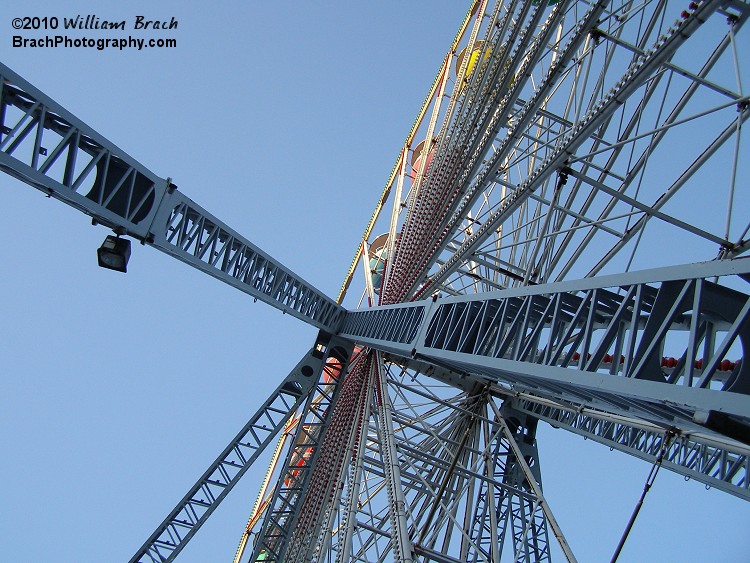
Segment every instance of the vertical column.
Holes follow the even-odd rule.
[[[378,427],[379,439],[382,445],[382,456],[388,497],[394,560],[399,563],[413,563],[413,546],[409,537],[406,514],[406,505],[401,482],[400,470],[391,415],[391,408],[385,376],[382,366],[382,355],[377,351],[376,356],[377,360],[374,365],[376,381],[378,416]]]

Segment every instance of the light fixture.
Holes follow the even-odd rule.
[[[127,265],[131,252],[131,245],[130,240],[116,236],[108,235],[97,252],[99,266],[105,268],[125,273],[127,270]]]

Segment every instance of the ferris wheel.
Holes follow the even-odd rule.
[[[234,561],[541,561],[576,558],[542,488],[544,466],[535,437],[545,423],[639,458],[656,473],[661,467],[748,501],[750,373],[744,346],[750,344],[750,301],[747,288],[750,220],[746,120],[750,112],[743,82],[748,67],[747,2],[559,2],[472,2],[397,157],[336,300],[316,289],[181,193],[170,180],[153,175],[8,68],[3,67],[2,170],[91,215],[122,237],[134,237],[320,329],[314,344],[134,556],[132,561],[160,561],[175,558],[247,470],[266,474]]]
[[[688,475],[687,468],[668,463],[710,445],[697,417],[676,416],[678,400],[657,415],[652,400],[603,391],[596,382],[583,392],[577,382],[476,358],[508,358],[543,366],[553,365],[692,388],[738,390],[742,361],[718,357],[709,326],[724,313],[709,313],[708,299],[740,311],[747,299],[703,293],[703,282],[677,274],[686,263],[711,261],[711,268],[747,251],[748,201],[737,190],[748,170],[740,151],[747,104],[742,88],[742,36],[738,26],[746,6],[650,3],[476,3],[471,7],[402,148],[351,267],[341,295],[360,268],[365,279],[357,305],[366,309],[346,322],[341,332],[375,349],[354,356],[355,372],[378,397],[363,395],[330,424],[348,440],[352,458],[323,457],[311,470],[309,492],[318,510],[310,517],[305,500],[288,548],[272,511],[263,523],[251,560],[280,559],[496,561],[503,555],[526,561],[549,560],[550,535],[556,536],[566,557],[573,557],[541,494],[534,435],[540,419]],[[306,442],[306,451],[290,449],[286,476],[315,452]],[[668,335],[667,324],[692,315],[692,328]],[[279,480],[267,506],[278,508],[289,482]],[[685,427],[697,443],[674,442],[674,424]],[[743,290],[744,283],[736,279],[707,291]],[[741,472],[730,476],[733,486],[745,487]],[[741,446],[731,457],[741,466],[745,455]],[[511,451],[511,432],[522,450]],[[742,358],[739,334],[733,353]],[[591,331],[600,314],[609,319]],[[332,456],[323,442],[319,456]],[[247,533],[261,523],[253,516]],[[339,454],[343,438],[330,447]]]

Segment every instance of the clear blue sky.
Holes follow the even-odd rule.
[[[172,1],[113,3],[74,0],[65,2],[4,2],[0,7],[0,59],[157,174],[171,177],[181,190],[325,292],[335,295],[398,151],[466,8],[458,1],[366,2],[227,2]],[[95,251],[107,233],[80,214],[9,177],[0,176],[3,216],[0,228],[2,251],[0,417],[0,476],[4,484],[0,514],[0,561],[126,561],[311,344],[316,331],[154,250],[135,245],[127,276],[97,268]],[[580,561],[608,561],[649,473],[649,465],[545,426],[540,435],[545,493]],[[620,561],[745,561],[750,553],[747,503],[662,471]],[[130,22],[138,15],[160,20],[178,19],[175,50],[12,49],[12,18],[27,16],[74,17],[80,14]],[[231,561],[266,465],[250,471],[181,555],[182,562]]]

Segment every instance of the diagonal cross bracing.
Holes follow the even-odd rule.
[[[119,234],[132,236],[256,298],[329,333],[334,333],[345,311],[338,304],[185,196],[170,181],[159,177],[7,67],[0,63],[0,170],[92,217],[96,222],[112,228]]]
[[[533,192],[554,173],[563,167],[571,155],[606,122],[623,103],[647,81],[681,44],[685,42],[711,14],[721,7],[719,1],[695,2],[695,8],[666,31],[650,49],[637,56],[621,78],[575,126],[570,129],[526,178],[483,223],[431,277],[424,291],[428,293],[454,271],[510,214],[514,213],[529,196]],[[499,151],[494,154],[499,158],[503,153]],[[505,141],[506,145],[513,136],[508,136]],[[542,95],[545,91],[541,89],[537,92]],[[498,169],[489,166],[488,171]]]
[[[503,382],[515,389],[536,392],[630,416],[635,413],[647,419],[669,425],[697,428],[700,423],[721,433],[734,433],[715,420],[709,424],[704,418],[712,412],[746,424],[750,407],[750,365],[745,359],[750,340],[750,296],[729,286],[747,287],[741,277],[750,272],[750,260],[712,262],[575,281],[513,289],[477,295],[416,302],[347,313],[340,335],[401,357],[414,357],[483,380]],[[722,276],[727,286],[708,281],[715,276]],[[396,324],[380,323],[386,317]]]
[[[315,387],[316,378],[322,369],[323,359],[314,347],[307,353],[230,443],[130,560],[131,563],[164,563],[174,559],[269,444],[285,425],[291,416],[301,405]]]
[[[627,418],[612,416],[605,413],[570,405],[539,400],[529,397],[518,397],[509,401],[513,408],[557,427],[562,428],[652,463],[656,462],[668,433],[675,430]],[[716,488],[750,501],[750,447],[737,442],[713,439],[705,434],[680,433],[672,438],[662,461],[664,467],[689,478],[695,479],[709,486]]]

